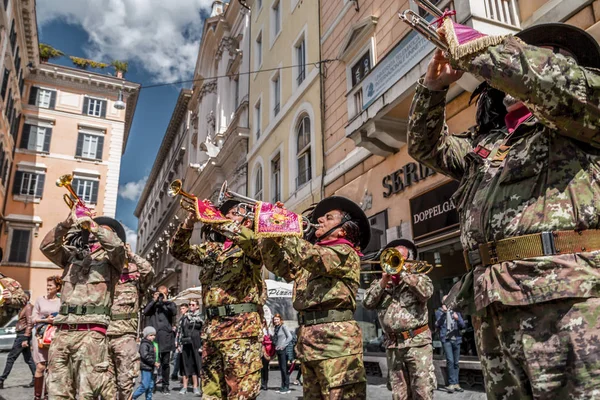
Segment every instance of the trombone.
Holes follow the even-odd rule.
[[[219,208],[228,200],[235,200],[240,202],[239,206],[236,212],[239,216],[253,220],[255,213],[255,208],[258,201],[254,199],[229,190],[227,181],[224,181],[219,192],[217,204]],[[321,225],[313,223],[307,218],[300,215],[304,232],[306,233],[312,229],[318,229]],[[241,207],[245,211],[239,211]]]
[[[428,21],[412,10],[408,9],[399,14],[399,19],[408,24],[412,29],[416,31],[443,51],[448,51],[448,46],[440,37],[436,30]],[[445,14],[431,2],[428,0],[415,0],[415,1],[419,7],[435,17],[439,18]]]
[[[398,249],[392,247],[384,250],[381,254],[379,261],[362,261],[363,264],[380,264],[383,271],[384,272],[390,275],[395,275],[404,273],[413,274],[427,274],[432,271],[433,267],[430,263],[420,260],[408,260],[402,255]]]

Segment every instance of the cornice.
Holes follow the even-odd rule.
[[[35,68],[39,63],[39,46],[37,25],[36,0],[20,0],[24,32],[25,44],[27,51],[28,61],[32,62]]]

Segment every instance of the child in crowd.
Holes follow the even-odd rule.
[[[139,350],[140,354],[141,384],[134,393],[132,399],[136,399],[145,393],[146,400],[152,400],[153,390],[155,382],[155,371],[160,365],[157,361],[157,356],[158,352],[154,340],[156,336],[156,330],[152,327],[146,327],[143,331],[143,338],[141,342]]]

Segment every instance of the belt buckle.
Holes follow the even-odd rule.
[[[68,324],[68,330],[77,330],[77,324]]]
[[[298,321],[299,325],[304,325],[305,321],[304,315],[300,313],[298,315]]]
[[[207,317],[211,319],[215,317],[215,311],[219,311],[214,308],[208,308],[207,311]]]
[[[67,308],[67,313],[70,314],[75,314],[76,312],[76,308],[78,307],[69,305]]]
[[[226,305],[224,306],[225,310],[225,316],[229,316],[228,317],[235,315],[233,313],[232,307],[230,305]]]
[[[542,248],[544,255],[544,256],[555,255],[557,254],[557,250],[556,250],[554,234],[551,232],[542,232],[541,235],[542,244]]]
[[[497,264],[499,259],[498,256],[495,242],[491,242],[488,246],[489,255],[490,263],[491,265],[496,264]]]
[[[82,305],[81,308],[81,315],[86,315],[87,313],[87,307],[86,305]]]

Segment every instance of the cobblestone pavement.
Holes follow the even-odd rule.
[[[21,357],[15,363],[13,370],[4,384],[5,389],[0,391],[0,400],[31,400],[33,397],[33,388],[26,388],[23,386],[31,382],[31,373]],[[276,393],[280,383],[280,375],[278,370],[272,369],[269,375],[269,390],[262,392],[258,399],[263,400],[288,399],[302,399],[302,391],[301,386],[297,386],[291,385],[291,394],[280,394]],[[480,390],[466,390],[462,393],[449,394],[442,388],[435,391],[434,398],[442,400],[448,399],[457,400],[482,400],[486,398],[485,394]],[[391,399],[391,392],[387,390],[385,381],[382,378],[370,377],[367,394],[368,399]],[[167,396],[157,392],[152,399],[160,400],[173,399],[198,399],[191,392],[184,396],[177,393],[181,386],[179,382],[171,381],[171,395]],[[3,370],[8,352],[2,352],[0,355],[0,370]]]

